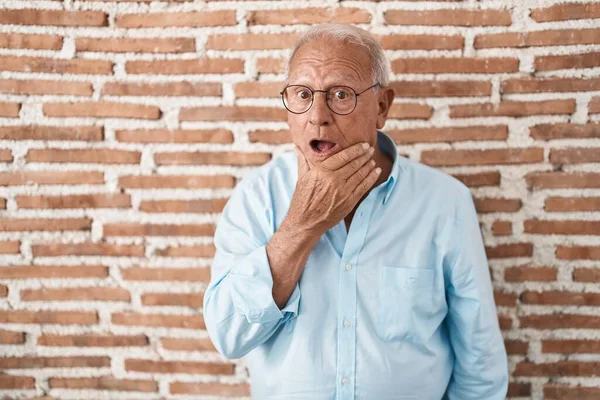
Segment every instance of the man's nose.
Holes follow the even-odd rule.
[[[314,96],[313,104],[309,110],[309,122],[314,125],[318,126],[327,125],[332,122],[332,118],[331,111],[326,103],[326,93],[316,92]]]

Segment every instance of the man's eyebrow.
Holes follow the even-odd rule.
[[[336,78],[335,80],[329,81],[325,87],[327,88],[335,86],[349,86],[351,87],[360,84],[353,78],[345,77],[343,78]],[[298,78],[289,78],[287,85],[302,85],[307,86],[313,89],[319,89],[311,85],[308,79],[302,77]]]

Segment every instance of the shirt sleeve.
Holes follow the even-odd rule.
[[[292,318],[297,316],[301,294],[298,282],[285,307],[280,310],[272,297],[273,280],[266,252],[266,246],[273,233],[272,212],[265,204],[265,192],[254,190],[255,186],[243,180],[235,189],[223,210],[214,235],[214,242],[216,250],[211,266],[211,279],[205,291],[203,303],[203,314],[208,334],[216,348],[221,354],[230,359],[240,358],[269,339],[278,328]]]
[[[453,372],[444,398],[450,400],[484,399],[489,400],[505,400],[508,388],[508,367],[506,351],[498,320],[487,259],[474,203],[470,192],[466,186],[462,192],[458,207],[457,222],[456,246],[453,252],[455,257],[447,272],[448,276],[446,291],[448,304],[447,325],[455,359]]]

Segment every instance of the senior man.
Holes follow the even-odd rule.
[[[230,359],[244,357],[250,372],[252,399],[369,400],[398,399],[454,399],[503,400],[507,392],[507,357],[497,318],[490,276],[474,203],[467,187],[448,174],[400,156],[393,140],[382,131],[395,94],[389,86],[389,63],[377,40],[367,31],[348,25],[314,25],[301,35],[289,61],[287,78],[281,95],[296,153],[287,152],[251,172],[235,188],[222,213],[214,238],[216,252],[211,268],[211,279],[205,293],[203,309],[208,333],[219,353]]]

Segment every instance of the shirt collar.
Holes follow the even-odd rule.
[[[377,142],[380,150],[391,157],[393,161],[392,169],[388,179],[384,182],[382,190],[384,191],[385,195],[384,194],[383,204],[386,204],[395,186],[401,172],[400,159],[397,147],[393,139],[383,132],[384,131],[377,130]]]

